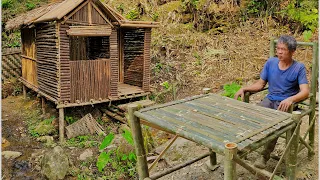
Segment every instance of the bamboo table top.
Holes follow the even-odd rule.
[[[252,104],[242,102],[215,94],[204,94],[160,105],[142,109],[133,113],[138,117],[149,123],[153,124],[162,128],[167,131],[193,141],[201,144],[222,155],[227,142],[232,142],[237,143],[239,151],[256,142],[263,139],[268,135],[284,127],[293,123],[291,119],[291,114],[262,107]]]

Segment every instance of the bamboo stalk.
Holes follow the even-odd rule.
[[[309,133],[309,142],[311,147],[314,148],[315,135],[315,124],[311,125],[312,119],[315,115],[316,99],[317,84],[318,68],[318,43],[314,42],[313,45],[313,56],[312,67],[311,92],[314,96],[313,95],[310,99],[310,108],[312,111],[309,116],[309,123],[311,126]],[[312,156],[312,154],[309,150],[308,152],[308,158],[310,159]]]
[[[155,167],[158,162],[167,150],[168,150],[178,137],[178,135],[175,135],[175,136],[165,148],[155,160],[148,169],[149,173],[153,167]]]
[[[156,174],[151,175],[150,178],[151,179],[157,179],[173,172],[187,166],[204,158],[210,155],[208,154],[210,153],[206,153],[194,159],[190,160],[186,162],[175,166],[171,168]]]
[[[143,139],[140,122],[140,119],[135,116],[134,113],[134,112],[138,110],[138,106],[134,104],[130,104],[132,105],[128,105],[129,120],[132,132],[135,148],[137,159],[137,168],[139,176],[139,179],[143,179],[149,177],[149,174],[147,162]]]
[[[281,157],[274,170],[271,177],[270,176],[269,180],[272,180],[285,155],[288,151],[290,149],[289,153],[287,157],[286,167],[287,177],[288,180],[295,179],[296,172],[296,168],[297,160],[296,158],[298,150],[299,136],[300,127],[301,119],[301,112],[297,111],[294,111],[292,114],[292,119],[296,122],[296,126],[289,141],[288,142],[284,152]],[[291,148],[289,147],[292,146]]]
[[[236,180],[236,163],[237,162],[233,161],[235,156],[237,156],[237,144],[233,143],[227,143],[226,145],[225,143],[224,160],[224,180]]]

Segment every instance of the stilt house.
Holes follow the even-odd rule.
[[[61,108],[79,106],[106,102],[115,100],[148,95],[150,88],[150,53],[151,29],[159,24],[155,22],[129,21],[106,4],[96,0],[65,0],[63,1],[55,2],[28,12],[9,21],[6,26],[6,29],[15,29],[20,28],[21,32],[22,46],[22,77],[20,78],[25,87],[32,89],[47,99],[57,104],[57,108]]]

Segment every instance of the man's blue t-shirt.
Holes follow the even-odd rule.
[[[287,98],[296,94],[300,91],[299,85],[304,84],[308,84],[305,67],[304,64],[298,62],[294,60],[291,66],[285,70],[280,70],[278,65],[279,61],[280,60],[276,57],[271,57],[273,58],[269,58],[267,62],[266,62],[260,75],[261,79],[268,82],[269,86],[268,91],[270,92],[267,96],[268,99],[275,101],[281,101]]]

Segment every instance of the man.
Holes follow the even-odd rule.
[[[305,67],[303,64],[296,61],[292,59],[294,53],[296,49],[297,43],[295,39],[290,36],[284,35],[279,38],[276,48],[277,57],[272,57],[266,62],[260,75],[260,79],[255,83],[249,86],[242,88],[236,93],[234,98],[237,99],[240,97],[244,100],[244,92],[256,92],[260,91],[265,87],[266,83],[270,83],[268,89],[269,93],[258,105],[265,107],[287,112],[292,104],[303,100],[307,98],[309,93],[308,80],[307,80]],[[259,168],[264,169],[268,160],[270,159],[270,154],[274,149],[278,138],[265,145],[265,148],[262,153],[262,157],[255,162],[255,166]]]

